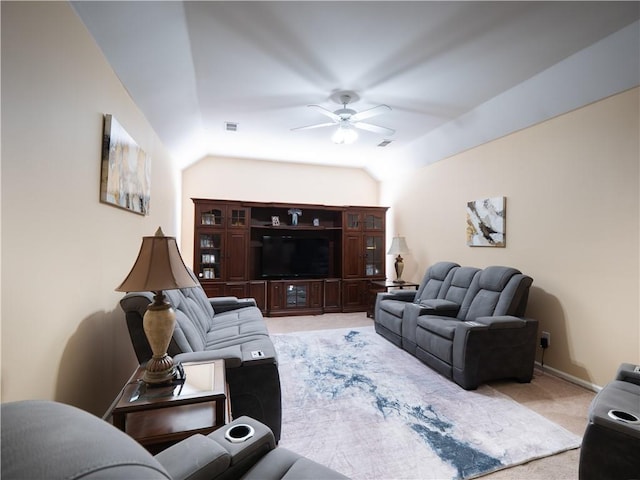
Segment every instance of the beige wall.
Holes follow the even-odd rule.
[[[412,173],[399,181],[382,183],[381,203],[391,204],[392,228],[405,234],[412,254],[405,259],[405,278],[417,280],[428,265],[440,260],[452,260],[464,265],[484,266],[498,264],[514,266],[535,278],[527,313],[541,322],[541,329],[551,332],[551,346],[545,354],[544,364],[589,383],[603,385],[610,380],[621,362],[640,363],[639,206],[639,96],[637,88],[470,150]],[[467,201],[495,196],[507,196],[506,248],[467,248],[465,234],[465,207]]]
[[[122,295],[114,291],[134,263],[143,235],[152,235],[159,224],[167,234],[177,233],[176,203],[179,173],[171,169],[168,156],[140,111],[136,107],[70,6],[62,2],[2,2],[2,397],[2,401],[35,398],[54,399],[73,404],[101,415],[137,364],[118,302]],[[152,158],[152,181],[151,216],[145,217],[99,203],[102,114],[111,112]]]
[[[207,198],[267,202],[282,202],[336,205],[378,205],[379,183],[361,169],[306,165],[282,162],[269,162],[246,159],[235,159],[215,157],[207,157],[183,171],[182,196],[182,235],[181,248],[185,261],[191,266],[193,261],[193,231],[194,211],[192,198]]]

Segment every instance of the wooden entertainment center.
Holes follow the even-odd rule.
[[[385,279],[385,218],[388,207],[356,206],[331,206],[308,204],[265,203],[206,199],[192,199],[195,206],[194,233],[194,270],[208,296],[220,296],[253,297],[265,315],[275,316],[365,311],[370,301],[370,281]]]

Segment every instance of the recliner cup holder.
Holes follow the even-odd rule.
[[[237,424],[227,430],[224,435],[227,440],[233,443],[241,443],[246,441],[255,435],[255,431],[252,426],[245,424]]]
[[[640,424],[640,418],[634,414],[618,410],[611,410],[608,412],[608,416],[613,419],[627,423],[634,424]]]

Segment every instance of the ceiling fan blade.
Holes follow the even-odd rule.
[[[351,124],[356,128],[376,133],[387,136],[392,136],[395,132],[395,130],[385,127],[375,125],[368,123],[360,122]]]
[[[319,105],[313,104],[307,106],[310,107],[314,108],[320,113],[330,118],[335,122],[339,122],[341,119],[341,117],[333,112]]]
[[[305,126],[293,128],[290,130],[294,131],[310,129],[311,129],[330,126],[334,126],[337,124],[334,122],[328,122],[326,123],[316,124]]]
[[[350,120],[353,122],[357,122],[378,115],[392,111],[391,107],[384,104],[382,104],[375,107],[357,113],[351,116]]]

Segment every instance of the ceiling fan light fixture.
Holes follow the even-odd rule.
[[[352,128],[348,126],[340,126],[334,133],[332,137],[332,141],[337,144],[352,144],[357,140],[358,136],[357,132]]]

